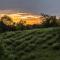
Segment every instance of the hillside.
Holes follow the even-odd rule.
[[[0,33],[0,59],[3,60],[60,60],[60,28],[43,28],[39,29],[28,30],[20,31],[9,31],[11,32],[7,31],[9,32]]]

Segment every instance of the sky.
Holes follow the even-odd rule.
[[[60,15],[60,0],[0,0],[0,9],[13,9],[22,10],[31,11],[39,13],[46,13],[52,15]]]

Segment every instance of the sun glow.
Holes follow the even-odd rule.
[[[39,15],[35,15],[26,13],[16,13],[14,14],[0,14],[0,18],[1,17],[5,15],[6,15],[10,17],[14,23],[19,24],[22,20],[23,22],[23,24],[26,25],[31,25],[38,24],[42,24],[44,18],[43,17]],[[6,24],[9,24],[10,22],[8,23],[7,21]],[[11,22],[11,23],[12,23],[13,22]]]

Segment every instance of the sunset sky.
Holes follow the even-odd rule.
[[[0,9],[12,9],[23,10],[36,12],[41,13],[42,12],[47,13],[53,15],[60,15],[60,0],[0,0]]]

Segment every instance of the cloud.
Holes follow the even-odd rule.
[[[0,0],[0,9],[17,9],[18,11],[18,9],[30,11],[38,12],[38,13],[42,12],[50,14],[57,14],[57,16],[60,12],[60,0]]]

